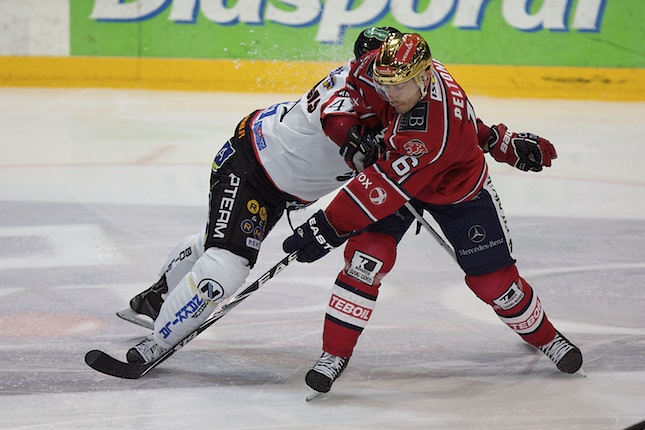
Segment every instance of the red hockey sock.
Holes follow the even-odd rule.
[[[394,264],[396,257],[396,241],[392,236],[380,233],[366,232],[350,238],[345,249],[345,268],[337,277],[327,309],[324,326],[323,337],[323,351],[342,357],[350,357],[357,342],[370,317],[375,306],[382,278],[390,271]]]
[[[536,346],[541,346],[546,344],[554,338],[556,333],[554,328],[545,313],[540,299],[533,289],[519,274],[515,265],[512,265],[492,273],[480,276],[466,276],[466,282],[473,292],[483,301],[492,306],[494,310],[503,322],[530,344]]]

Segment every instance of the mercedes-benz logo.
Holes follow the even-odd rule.
[[[470,240],[474,243],[481,243],[486,237],[486,230],[480,225],[473,225],[468,231],[468,236]]]

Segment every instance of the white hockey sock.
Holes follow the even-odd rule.
[[[159,315],[155,321],[154,337],[157,344],[165,348],[172,347],[201,325],[212,313],[217,307],[219,303],[231,296],[244,282],[250,270],[248,260],[223,249],[209,248],[195,263],[192,268],[169,294],[162,305]]]
[[[154,326],[154,335],[156,343],[165,348],[168,348],[176,344],[205,321],[215,309],[220,301],[209,301],[205,296],[196,289],[191,271],[179,283],[168,296],[163,304],[159,315],[155,321]]]
[[[169,254],[165,263],[160,270],[159,274],[160,276],[166,275],[166,281],[170,293],[192,268],[195,263],[203,254],[203,233],[189,236],[181,240]]]

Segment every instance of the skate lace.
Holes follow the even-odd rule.
[[[347,359],[330,354],[325,352],[318,361],[313,370],[322,374],[328,377],[333,381],[339,374],[345,366]]]
[[[568,342],[568,341],[558,334],[551,342],[538,348],[557,365],[567,353],[573,349],[573,345]]]
[[[144,357],[146,361],[150,361],[160,356],[165,350],[155,342],[153,337],[150,336],[136,347],[140,354]]]

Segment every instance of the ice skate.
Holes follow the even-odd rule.
[[[154,321],[157,317],[164,301],[164,295],[168,292],[168,288],[165,275],[154,284],[151,287],[137,295],[130,300],[129,306],[121,310],[117,311],[116,315],[123,319],[151,330],[153,330],[154,325]]]
[[[136,313],[146,315],[153,320],[157,318],[165,297],[163,296],[168,292],[168,288],[165,275],[149,288],[131,299],[129,304],[131,309]]]
[[[583,362],[581,351],[560,333],[556,331],[556,336],[550,343],[537,348],[554,362],[559,370],[563,372],[573,374],[580,370]]]
[[[306,383],[310,390],[306,398],[307,402],[323,394],[329,392],[333,383],[341,374],[347,365],[349,358],[344,358],[333,355],[324,351],[320,358],[314,367],[306,374]]]
[[[154,339],[153,335],[149,335],[143,341],[136,345],[127,352],[126,356],[128,363],[141,364],[148,363],[162,355],[166,350],[157,344]]]

